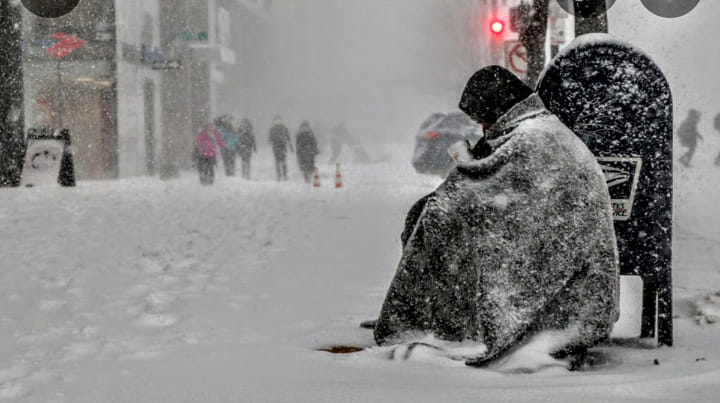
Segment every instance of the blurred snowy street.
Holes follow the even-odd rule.
[[[714,401],[720,389],[719,323],[711,324],[696,315],[694,302],[703,301],[708,312],[717,311],[719,297],[703,298],[720,290],[720,238],[717,234],[720,218],[712,201],[720,198],[718,170],[699,168],[676,172],[676,233],[674,263],[676,345],[672,348],[603,347],[610,361],[590,371],[545,370],[535,375],[511,375],[429,360],[398,363],[386,359],[387,350],[376,348],[345,355],[314,351],[332,345],[371,346],[373,332],[358,328],[359,322],[376,316],[400,255],[399,236],[408,206],[439,184],[439,178],[419,176],[409,167],[409,154],[387,162],[343,167],[345,189],[332,189],[334,167],[322,164],[322,188],[315,189],[303,183],[295,169],[289,183],[270,181],[271,166],[259,166],[258,181],[219,176],[215,186],[201,186],[193,172],[175,181],[140,178],[108,182],[81,182],[77,188],[15,188],[0,192],[0,219],[3,223],[0,271],[0,401],[49,402],[406,401],[574,401]]]

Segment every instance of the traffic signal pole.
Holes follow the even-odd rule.
[[[573,6],[575,13],[575,37],[591,33],[608,33],[608,28],[607,8],[605,0],[586,1],[579,0],[574,0]]]
[[[526,81],[531,88],[534,88],[539,77],[544,67],[545,61],[545,45],[548,17],[548,6],[549,0],[534,0],[530,9],[530,16],[528,16],[528,25],[521,32],[519,38],[527,50],[528,64],[528,71]]]
[[[0,0],[0,187],[18,186],[20,182],[24,152],[24,120],[22,54],[20,1]]]

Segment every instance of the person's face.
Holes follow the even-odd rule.
[[[477,101],[473,97],[463,94],[463,98],[459,106],[461,110],[465,113],[475,122],[479,125],[483,127],[483,130],[487,130],[492,124],[484,121],[482,117],[473,113],[472,111],[477,110],[473,106]]]
[[[468,115],[471,119],[483,128],[483,131],[487,131],[492,125],[492,123],[487,122],[477,116],[472,115]]]

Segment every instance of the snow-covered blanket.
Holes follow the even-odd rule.
[[[525,336],[543,330],[562,331],[567,340],[558,350],[589,346],[607,338],[617,315],[618,285],[618,260],[608,192],[601,168],[581,140],[545,109],[539,97],[532,95],[512,108],[487,132],[485,138],[492,152],[485,158],[460,164],[438,188],[411,208],[403,235],[403,254],[383,305],[374,333],[376,341],[383,345],[418,339],[429,333],[443,340],[459,342],[470,340],[484,343],[488,351],[473,360],[476,364],[492,360],[521,342]]]

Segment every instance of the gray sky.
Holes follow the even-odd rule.
[[[382,139],[390,136],[412,138],[421,121],[432,112],[453,107],[457,102],[454,95],[451,99],[436,96],[437,89],[429,88],[428,80],[445,75],[448,61],[439,60],[431,50],[447,46],[447,40],[433,23],[433,4],[438,4],[438,0],[366,0],[362,1],[340,0],[305,0],[295,3],[286,1],[276,3],[275,26],[277,59],[268,67],[277,70],[273,76],[278,77],[273,91],[283,95],[268,102],[283,103],[279,108],[291,127],[295,127],[303,119],[316,120],[321,119],[331,126],[344,119],[349,129],[359,137]]]
[[[659,65],[668,78],[673,92],[675,106],[676,120],[684,118],[689,108],[696,108],[704,112],[705,118],[711,118],[720,111],[720,43],[717,39],[720,35],[720,26],[717,21],[720,16],[720,1],[703,0],[694,10],[682,17],[671,19],[658,17],[646,10],[639,0],[618,0],[609,12],[610,32],[621,39],[631,43],[646,51]]]
[[[276,71],[278,88],[273,89],[286,104],[279,107],[292,129],[303,119],[322,120],[331,125],[346,119],[349,128],[359,136],[374,139],[411,139],[421,120],[432,112],[454,109],[464,82],[472,71],[443,56],[443,52],[454,38],[438,24],[438,6],[458,7],[464,0],[305,0],[301,1],[281,0],[277,3],[277,51],[279,59],[269,65]],[[639,0],[618,0],[609,12],[610,31],[619,38],[641,48],[656,60],[669,79],[674,95],[677,119],[681,119],[690,107],[698,108],[711,118],[720,108],[720,81],[718,77],[720,54],[716,37],[720,32],[716,20],[720,13],[720,1],[702,1],[696,9],[684,17],[672,19],[657,17],[645,9]]]

